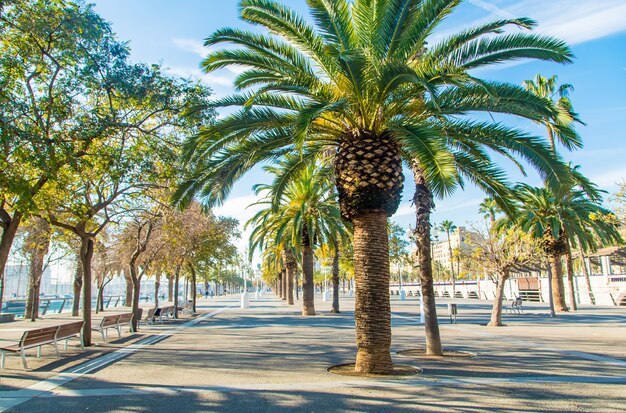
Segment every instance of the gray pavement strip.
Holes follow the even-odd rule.
[[[219,314],[227,309],[235,306],[237,304],[231,304],[189,321],[179,326],[146,338],[126,347],[122,348],[79,365],[67,371],[50,378],[34,384],[24,389],[8,391],[0,391],[0,413],[18,405],[26,402],[36,397],[42,397],[48,395],[56,389],[90,372],[103,367],[177,333],[215,315]]]
[[[144,386],[116,388],[72,390],[66,389],[52,391],[39,396],[45,398],[68,397],[91,397],[159,394],[168,395],[188,392],[197,393],[224,393],[240,391],[291,391],[305,388],[310,391],[342,388],[365,389],[397,388],[402,387],[416,388],[430,386],[472,386],[479,385],[486,386],[510,383],[519,384],[561,383],[610,384],[626,384],[626,376],[537,376],[535,377],[520,377],[498,378],[493,379],[478,377],[458,379],[428,379],[394,380],[376,379],[318,382],[240,384],[213,386],[174,386],[148,387]]]

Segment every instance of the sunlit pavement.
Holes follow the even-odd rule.
[[[48,347],[41,359],[29,357],[30,370],[24,372],[17,356],[9,357],[6,369],[0,373],[0,411],[46,412],[55,411],[162,411],[269,412],[292,411],[316,412],[341,411],[367,412],[462,411],[546,412],[561,411],[623,411],[626,389],[626,308],[591,308],[549,319],[545,305],[525,303],[524,315],[504,315],[505,328],[486,328],[490,310],[490,302],[471,300],[454,300],[459,310],[457,324],[450,324],[446,310],[447,299],[437,300],[442,339],[445,349],[477,353],[475,358],[421,359],[396,355],[398,351],[424,347],[423,328],[419,323],[418,299],[411,297],[401,303],[396,295],[392,299],[393,361],[423,368],[423,374],[402,379],[372,379],[338,376],[325,372],[331,365],[354,362],[355,340],[351,297],[341,296],[342,314],[330,315],[330,303],[316,296],[317,317],[300,317],[301,301],[290,307],[269,292],[246,309],[239,308],[239,296],[232,296],[199,300],[199,317],[143,327],[139,333],[116,337],[82,352],[75,347],[63,353],[62,359],[55,359]]]

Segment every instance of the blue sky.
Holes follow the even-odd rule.
[[[583,149],[573,153],[564,153],[565,158],[582,167],[582,171],[604,189],[610,192],[616,191],[616,183],[626,179],[626,20],[626,0],[571,1],[565,0],[466,0],[442,25],[439,31],[434,34],[431,43],[445,35],[479,23],[504,17],[529,17],[539,21],[538,32],[555,36],[565,40],[571,45],[576,57],[574,64],[564,66],[533,62],[511,65],[502,65],[476,74],[483,78],[519,83],[540,73],[545,76],[557,74],[561,83],[571,83],[576,88],[571,97],[575,109],[588,126],[578,128],[586,144]],[[231,83],[237,72],[226,69],[204,76],[199,67],[200,61],[207,51],[202,45],[204,38],[220,27],[247,27],[238,18],[238,0],[103,0],[95,1],[96,11],[112,24],[114,30],[122,40],[129,41],[133,59],[150,63],[162,63],[171,73],[186,77],[198,78],[212,87],[217,96],[222,96],[232,91]],[[436,223],[449,218],[459,225],[479,220],[478,205],[484,196],[477,189],[470,187],[438,202],[432,219]],[[244,222],[253,213],[245,207],[254,200],[251,185],[267,178],[257,171],[241,180],[224,206],[217,209],[217,213],[234,216]],[[406,227],[414,220],[409,202],[413,188],[411,177],[407,173],[404,200],[393,220]],[[306,15],[306,2],[302,0],[285,0],[287,4]],[[543,129],[536,125],[519,122],[515,124],[535,134],[544,134]],[[512,179],[539,185],[539,180],[531,174],[526,179],[512,171]],[[505,118],[495,116],[495,120],[510,121]]]

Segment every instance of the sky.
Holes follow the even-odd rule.
[[[558,75],[560,83],[569,83],[575,86],[571,98],[575,109],[586,124],[577,128],[584,141],[584,148],[575,152],[563,152],[564,158],[581,167],[581,171],[609,193],[615,192],[618,183],[626,179],[626,17],[626,0],[597,0],[591,1],[561,0],[466,0],[443,23],[428,41],[432,44],[448,35],[480,23],[502,18],[529,17],[538,22],[537,32],[558,37],[569,43],[576,57],[574,64],[562,65],[532,61],[515,64],[504,64],[474,73],[483,79],[504,81],[519,84],[539,73],[545,76]],[[233,91],[232,82],[238,70],[226,69],[204,75],[199,64],[209,51],[203,45],[203,39],[221,27],[235,27],[256,30],[238,19],[238,0],[95,0],[95,10],[110,23],[120,39],[129,43],[133,60],[149,63],[160,63],[172,74],[203,81],[212,88],[216,97],[225,96]],[[485,195],[470,185],[447,198],[437,201],[431,222],[435,224],[450,219],[457,225],[468,225],[481,219],[477,208]],[[255,170],[239,181],[224,205],[214,210],[216,214],[232,216],[244,223],[255,211],[245,208],[256,199],[250,187],[256,183],[270,181],[261,170]],[[415,217],[410,202],[414,186],[410,174],[407,170],[402,204],[392,219],[407,229]],[[544,136],[545,132],[540,126],[495,115],[493,119],[520,127],[533,134]],[[514,170],[511,164],[504,163],[505,170],[510,171],[511,181],[523,181],[533,185],[541,185],[540,180],[530,172],[526,178]],[[309,17],[305,0],[282,0],[302,15]],[[245,233],[240,245],[244,249],[247,238]]]

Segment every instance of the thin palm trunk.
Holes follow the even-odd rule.
[[[491,317],[490,321],[487,325],[493,327],[498,326],[502,326],[502,311],[504,295],[504,288],[505,284],[509,277],[509,270],[505,268],[501,274],[500,274],[496,288],[496,292],[492,309]]]
[[[333,289],[332,306],[331,313],[340,313],[339,306],[339,249],[338,245],[335,245],[334,250],[333,260],[332,267],[332,283]]]
[[[314,274],[313,251],[310,245],[303,245],[302,261],[303,271],[303,296],[302,303],[303,301],[302,316],[312,316],[316,314],[314,304],[314,282],[313,278]]]
[[[424,307],[426,349],[427,355],[443,355],[443,351],[438,324],[434,291],[432,265],[431,243],[430,234],[430,215],[433,205],[432,194],[427,185],[425,177],[422,170],[416,162],[412,166],[416,186],[413,200],[416,210],[416,226],[414,231],[416,246],[416,255]]]
[[[448,243],[450,268],[451,276],[452,290],[454,293],[455,289],[455,278],[454,267],[452,250],[450,236],[450,232],[448,229],[447,233]]]
[[[359,213],[352,218],[354,229],[354,244],[355,292],[355,316],[357,349],[356,363],[355,368],[356,372],[373,373],[390,373],[393,369],[390,351],[391,337],[389,284],[389,264],[387,224],[387,215],[384,210]]]
[[[189,266],[191,274],[191,288],[190,288],[192,296],[192,310],[195,315],[196,311],[196,272],[194,266],[190,263]]]
[[[565,256],[566,264],[566,268],[569,291],[570,309],[574,311],[577,310],[576,298],[574,281],[574,277],[573,262],[570,244],[568,239],[567,244],[567,248]]]
[[[584,251],[582,244],[579,239],[579,250],[581,259],[582,269],[584,276],[590,303],[595,305],[595,301],[592,290],[591,285],[590,278],[589,269],[587,265],[587,260],[585,256]]]

